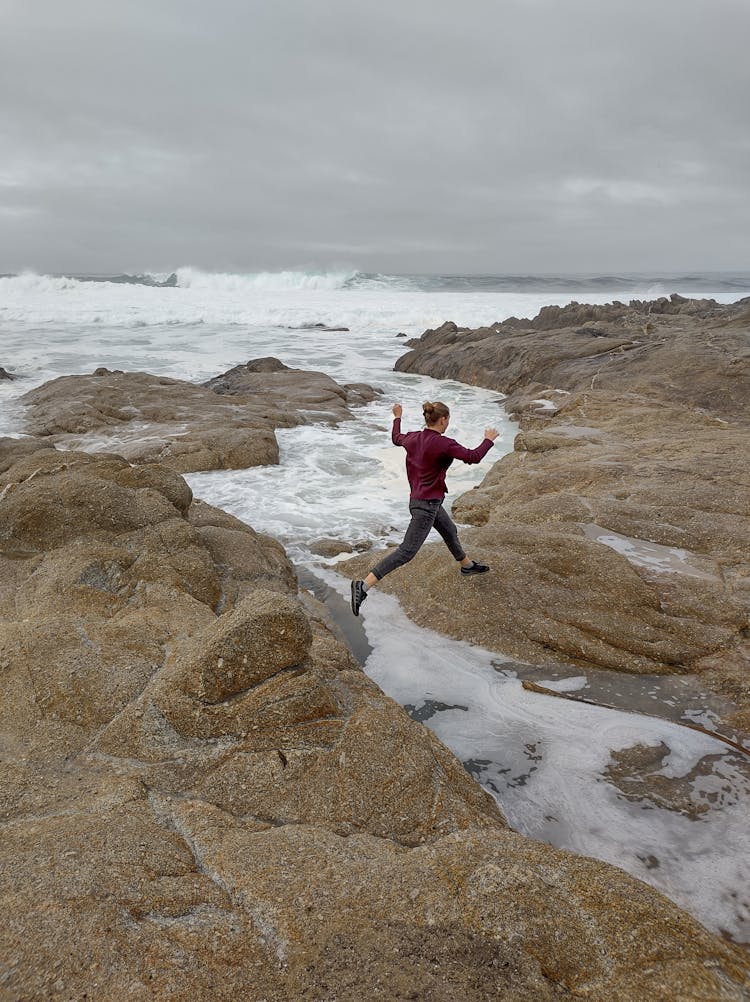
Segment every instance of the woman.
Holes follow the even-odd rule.
[[[450,420],[449,408],[442,402],[427,402],[422,406],[426,428],[421,431],[402,434],[400,422],[403,411],[401,404],[395,404],[392,409],[393,415],[392,442],[406,449],[406,469],[410,487],[410,504],[411,522],[399,547],[381,560],[363,580],[353,580],[351,586],[351,608],[356,617],[369,589],[390,572],[413,559],[433,527],[440,534],[454,557],[461,565],[461,574],[467,576],[487,572],[490,567],[469,559],[461,546],[455,525],[441,504],[447,491],[445,479],[446,472],[455,458],[470,464],[479,463],[493,445],[499,433],[495,428],[486,428],[483,442],[475,449],[468,449],[444,435]]]

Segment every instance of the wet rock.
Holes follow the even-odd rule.
[[[301,330],[307,330],[331,332],[348,332],[350,328],[342,326],[329,326],[320,322],[318,323],[304,324],[299,327],[293,327],[288,329]]]
[[[341,386],[324,373],[293,369],[286,366],[278,358],[266,357],[235,367],[207,382],[203,385],[219,394],[240,395],[251,400],[261,399],[282,409],[292,400],[299,414],[299,423],[303,423],[314,415],[316,420],[337,423],[352,417],[348,403],[363,403],[377,395],[376,391],[364,384]]]
[[[383,393],[382,389],[363,383],[348,383],[343,385],[347,395],[347,402],[349,406],[359,406],[370,402],[378,398]]]
[[[78,276],[79,281],[99,283],[127,284],[140,285],[157,288],[172,288],[176,287],[178,282],[176,273],[172,273],[164,280],[160,280],[151,275],[145,274],[130,274],[124,273],[119,275],[109,276]]]
[[[112,371],[101,367],[90,376],[66,376],[52,381],[24,395],[27,431],[65,449],[106,447],[139,464],[159,463],[181,473],[213,469],[233,469],[278,463],[278,448],[273,429],[311,422],[337,423],[352,417],[348,402],[359,403],[367,398],[364,388],[351,393],[324,374],[290,369],[276,359],[262,359],[236,367],[202,387],[182,381],[143,373]]]
[[[334,539],[327,537],[323,537],[313,541],[309,547],[311,553],[325,557],[333,557],[343,553],[352,553],[354,549],[352,545],[344,541]]]
[[[748,619],[742,604],[727,594],[726,603],[712,602],[699,617],[686,616],[688,599],[670,604],[661,601],[658,586],[613,549],[585,538],[577,526],[564,523],[561,511],[559,524],[538,522],[532,525],[495,517],[481,528],[463,530],[461,536],[465,549],[490,565],[491,573],[471,581],[461,578],[450,558],[437,543],[424,548],[413,562],[383,581],[382,590],[396,593],[415,622],[532,663],[544,663],[551,655],[574,662],[640,673],[685,671],[703,658],[733,645]],[[351,575],[361,577],[376,560],[370,555],[346,563]]]
[[[711,774],[711,763],[703,759],[683,775],[673,776],[668,775],[667,761],[672,750],[661,741],[658,745],[648,746],[640,744],[612,752],[612,759],[604,773],[605,778],[616,787],[621,795],[642,805],[648,803],[677,812],[694,821],[710,811],[709,804],[706,800],[696,803],[694,792],[698,784]],[[745,768],[745,772],[750,774],[750,768]]]
[[[250,360],[243,366],[236,367],[228,372],[242,372],[243,370],[250,373],[275,372],[286,372],[293,371],[278,359],[272,356],[266,356],[254,360]]]
[[[15,375],[7,371],[4,367],[0,366],[0,380],[13,380],[17,377]]]

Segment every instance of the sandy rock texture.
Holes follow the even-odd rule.
[[[734,725],[750,730],[750,301],[728,306],[674,297],[653,302],[544,309],[534,321],[513,321],[469,332],[450,324],[424,334],[417,347],[397,362],[398,369],[477,383],[507,393],[506,408],[521,422],[513,453],[493,465],[482,484],[453,503],[455,518],[474,527],[461,533],[468,550],[485,558],[494,571],[485,578],[461,581],[439,545],[427,547],[413,563],[387,581],[416,620],[535,663],[560,660],[634,672],[693,672],[738,703]],[[442,610],[445,602],[454,610],[447,624]]]
[[[181,473],[215,469],[233,469],[278,463],[278,446],[273,430],[314,422],[336,423],[352,418],[350,407],[371,401],[379,392],[363,384],[340,385],[323,373],[288,368],[275,358],[263,358],[236,367],[202,385],[146,373],[111,371],[101,367],[92,374],[60,377],[30,391],[20,399],[27,405],[26,432],[67,449],[107,449],[135,463],[161,463]]]
[[[597,1000],[743,999],[750,985],[748,959],[644,885],[611,867],[533,843],[509,831],[495,803],[426,728],[416,723],[366,677],[316,614],[314,601],[300,602],[292,568],[279,544],[195,498],[182,477],[164,465],[130,465],[119,456],[80,453],[0,439],[0,896],[0,996],[4,999],[360,1000],[551,999],[571,994]]]

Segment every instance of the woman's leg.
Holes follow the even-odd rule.
[[[435,522],[436,515],[441,506],[439,501],[423,501],[418,500],[410,502],[411,521],[401,544],[397,549],[382,559],[370,572],[378,581],[397,568],[412,560],[425,541]]]
[[[467,560],[465,552],[460,542],[456,526],[441,504],[435,516],[434,525],[435,530],[440,534],[451,553],[457,561],[462,562]]]
[[[434,522],[434,527],[442,537],[455,559],[461,563],[461,576],[471,576],[481,574],[490,570],[488,565],[472,560],[467,557],[458,537],[457,528],[450,517],[441,505]]]

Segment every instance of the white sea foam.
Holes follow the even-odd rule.
[[[314,272],[289,270],[276,272],[262,272],[247,274],[208,273],[194,268],[185,267],[177,270],[176,274],[178,287],[184,289],[203,289],[215,293],[245,294],[260,291],[323,290],[341,290],[359,274],[353,270],[347,270],[328,272]]]
[[[646,540],[625,536],[592,523],[582,524],[583,532],[590,538],[613,549],[624,556],[633,564],[664,573],[677,573],[693,577],[715,579],[716,575],[713,571],[704,569],[700,564],[711,566],[711,562],[706,558],[679,547],[669,547]]]
[[[526,692],[512,671],[505,671],[497,654],[417,627],[406,617],[396,599],[372,589],[360,613],[373,651],[364,668],[398,702],[424,712],[426,722],[496,797],[512,826],[525,834],[615,864],[662,891],[713,929],[726,930],[739,941],[750,941],[750,830],[746,824],[750,795],[750,770],[718,740],[663,720]],[[614,753],[641,745],[667,748],[659,775],[682,782],[671,809],[661,795],[646,798],[636,782],[632,801],[615,786],[606,772]],[[349,583],[329,570],[317,572],[345,597]]]
[[[316,324],[347,327],[361,331],[404,332],[412,337],[451,318],[472,326],[492,323],[509,315],[532,315],[550,298],[528,294],[441,292],[372,289],[368,286],[343,289],[317,286],[277,288],[211,276],[181,288],[158,288],[139,285],[83,282],[30,275],[0,279],[0,323],[24,327],[52,324],[114,328],[177,325],[230,325],[304,328]],[[570,300],[566,295],[556,299],[562,306]],[[606,302],[607,296],[596,296],[596,302]]]
[[[315,272],[260,272],[252,275],[214,274],[191,268],[177,269],[178,287],[163,288],[137,284],[85,281],[29,273],[0,279],[0,321],[5,327],[62,324],[103,328],[202,324],[299,327],[316,323],[368,331],[401,331],[414,336],[449,319],[468,326],[487,324],[512,316],[531,317],[545,304],[565,305],[574,297],[565,292],[504,292],[470,289],[459,291],[418,288],[413,281],[399,276],[369,275],[353,271]],[[586,302],[602,304],[617,298],[616,291],[604,290],[586,294]],[[717,301],[729,302],[738,297],[736,292],[716,294]],[[646,287],[627,293],[635,298],[648,298]]]
[[[409,519],[405,488],[404,453],[390,445],[391,400],[405,399],[404,430],[421,426],[421,399],[445,399],[455,415],[449,434],[471,445],[478,445],[488,424],[497,427],[501,433],[490,456],[480,465],[453,464],[447,478],[452,495],[462,493],[478,483],[487,471],[489,461],[511,450],[516,428],[498,404],[497,394],[450,381],[431,380],[426,377],[384,373],[385,397],[357,410],[358,420],[333,427],[315,425],[277,431],[281,458],[280,465],[239,471],[220,471],[188,475],[187,479],[197,496],[204,497],[261,530],[280,538],[295,561],[310,561],[309,543],[322,536],[353,542],[367,540],[380,545],[399,539]]]

